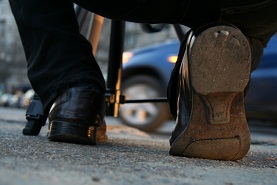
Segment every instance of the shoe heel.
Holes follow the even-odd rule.
[[[243,158],[247,153],[250,147],[250,134],[245,116],[244,105],[244,90],[248,83],[250,78],[251,56],[251,51],[247,38],[237,29],[230,26],[216,26],[207,29],[202,32],[193,39],[190,45],[188,57],[188,67],[190,82],[192,89],[192,109],[188,125],[186,129],[174,142],[171,147],[170,153],[174,155],[221,160],[237,160]]]
[[[83,124],[79,124],[67,122],[57,121],[52,121],[49,126],[48,137],[49,141],[64,142],[91,145],[95,145],[100,142],[105,142],[107,141],[106,130],[106,125],[104,122],[100,127],[92,126],[88,126]]]
[[[106,133],[107,127],[105,121],[105,119],[103,124],[98,127],[94,127],[94,126],[89,127],[89,132],[93,134],[89,137],[96,141],[96,143],[100,143],[107,142],[108,137],[107,137]]]

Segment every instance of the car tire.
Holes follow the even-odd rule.
[[[148,103],[128,103],[121,105],[119,113],[119,117],[124,124],[147,132],[154,132],[164,124],[169,118],[169,108],[167,102],[156,103],[150,102]],[[135,99],[145,99],[161,97],[165,97],[165,89],[158,80],[153,77],[149,76],[141,75],[137,75],[139,76],[134,76],[130,77],[122,82],[122,94],[125,96],[126,100]]]

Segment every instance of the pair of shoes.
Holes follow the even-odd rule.
[[[178,60],[180,60],[174,73],[170,84],[175,83],[176,89],[168,89],[169,95],[169,101],[174,116],[176,120],[176,124],[170,139],[170,149],[169,153],[172,155],[219,160],[238,160],[244,158],[250,147],[250,134],[246,119],[244,107],[244,91],[250,79],[251,59],[251,49],[247,38],[242,34],[240,30],[230,25],[210,25],[195,33],[191,32],[187,39],[186,47],[183,54]],[[178,76],[178,84],[176,84],[176,73]]]
[[[60,95],[55,101],[50,111],[49,116],[49,125],[48,138],[50,141],[67,142],[72,143],[93,145],[99,142],[104,142],[107,140],[106,131],[106,124],[104,119],[105,111],[105,96],[101,94],[97,91],[89,89],[85,87],[74,87],[69,89]]]

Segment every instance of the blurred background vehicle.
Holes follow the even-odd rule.
[[[27,108],[29,105],[35,94],[35,91],[32,89],[30,89],[26,91],[21,98],[20,103],[21,108]]]
[[[19,97],[15,95],[7,93],[5,93],[1,96],[0,101],[0,105],[4,107],[17,107],[18,103],[18,101]]]
[[[180,43],[177,39],[173,41],[154,45],[134,50],[124,52],[123,57],[123,67],[122,92],[126,97],[126,99],[130,99],[166,97],[166,91],[171,72],[176,61]],[[265,49],[261,62],[257,70],[253,72],[251,76],[250,87],[248,94],[245,100],[246,114],[248,119],[277,120],[277,37],[277,33],[270,41]],[[121,106],[119,113],[120,118],[124,124],[149,132],[154,131],[161,127],[167,120],[171,118],[167,103],[129,103]]]
[[[277,34],[275,34],[268,44],[264,51],[263,55],[262,60],[257,70],[254,71],[251,75],[250,88],[245,100],[246,116],[247,114],[248,119],[255,119],[268,120],[277,121]]]
[[[123,62],[122,93],[128,99],[141,99],[162,97],[166,97],[166,93],[167,83],[170,77],[171,70],[173,69],[180,44],[178,40],[175,40],[170,42],[159,44],[157,44],[139,49],[133,50],[128,52],[124,52],[123,57]],[[167,103],[129,103],[120,106],[119,117],[124,124],[149,132],[154,131],[163,125],[165,121],[171,118]]]
[[[29,101],[33,98],[34,94],[34,90],[27,84],[23,84],[25,85],[17,86],[11,86],[7,87],[4,85],[0,86],[0,106],[5,107],[23,108],[27,108],[28,104],[29,106]]]

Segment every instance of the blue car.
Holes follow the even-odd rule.
[[[264,50],[264,54],[263,55],[262,60],[259,66],[251,75],[250,87],[249,92],[246,97],[245,100],[246,116],[247,114],[248,119],[255,119],[270,120],[277,121],[277,62],[277,33],[271,39],[267,46]]]
[[[122,93],[125,95],[126,99],[145,99],[161,97],[166,97],[166,93],[167,85],[179,51],[180,43],[177,39],[166,43],[162,43],[142,48],[124,52],[123,57]],[[262,61],[259,66],[251,75],[250,89],[245,101],[246,114],[248,119],[264,119],[277,120],[277,37],[277,33],[270,41],[264,51]],[[119,116],[124,124],[149,132],[154,131],[164,124],[167,120],[171,119],[169,108],[167,103],[155,103],[130,103],[122,105],[119,112]]]

